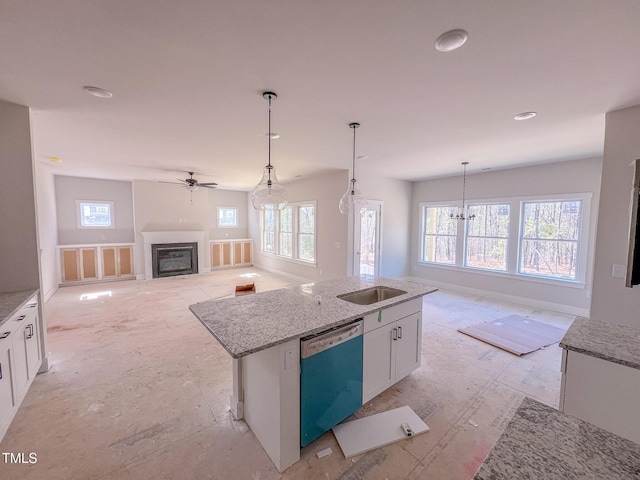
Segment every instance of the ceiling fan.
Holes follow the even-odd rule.
[[[186,188],[191,192],[196,191],[199,187],[210,188],[216,188],[218,184],[214,182],[201,183],[196,180],[193,176],[195,172],[186,172],[189,174],[189,178],[183,179],[176,179],[180,182],[160,182],[165,183],[178,184]]]

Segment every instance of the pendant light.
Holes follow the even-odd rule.
[[[262,96],[268,101],[268,126],[269,130],[268,135],[268,164],[264,167],[262,179],[254,189],[251,194],[251,201],[254,208],[258,210],[274,209],[281,210],[285,208],[287,204],[287,194],[283,187],[278,181],[276,176],[275,169],[271,164],[271,142],[272,138],[271,127],[271,107],[272,99],[278,98],[275,92],[265,91]]]
[[[339,209],[342,214],[353,213],[358,213],[367,206],[366,198],[361,194],[355,175],[356,143],[356,129],[361,125],[355,122],[349,124],[349,127],[353,129],[353,148],[352,171],[352,178],[349,183],[348,189],[341,198],[339,204]]]
[[[465,217],[465,201],[466,179],[466,169],[469,162],[465,161],[466,162],[462,162],[463,168],[463,179],[462,202],[462,207],[457,214],[450,213],[450,219],[463,220],[472,220],[475,218],[475,214],[470,215]]]

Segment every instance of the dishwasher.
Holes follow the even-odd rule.
[[[363,320],[359,319],[352,323],[310,336],[301,338],[300,383],[300,401],[301,423],[300,444],[304,447],[339,423],[360,408],[362,403],[363,353]]]

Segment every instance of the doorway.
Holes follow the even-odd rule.
[[[361,211],[360,215],[355,214],[354,229],[354,275],[362,275],[370,277],[379,276],[380,265],[381,237],[381,222],[382,202],[368,200],[367,207]]]

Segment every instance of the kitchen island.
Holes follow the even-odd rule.
[[[561,480],[572,479],[637,479],[640,471],[640,445],[550,407],[527,397],[522,402],[512,419],[475,475],[474,480],[503,480],[526,479]]]
[[[408,331],[404,338],[414,338],[417,343],[414,362],[404,369],[397,369],[393,360],[393,375],[381,383],[376,372],[364,372],[363,402],[401,379],[420,364],[422,296],[437,290],[425,285],[382,278],[347,277],[340,279],[310,283],[278,290],[191,305],[190,309],[233,358],[233,392],[231,400],[231,411],[237,419],[244,418],[278,469],[282,471],[300,459],[300,339],[346,324],[358,319],[364,319],[365,345],[364,369],[367,370],[367,332],[375,343],[386,337],[391,338],[395,323],[405,318],[417,318],[416,328],[411,337]],[[386,287],[406,292],[368,305],[355,304],[337,297],[375,287]],[[400,348],[402,355],[412,349]]]

